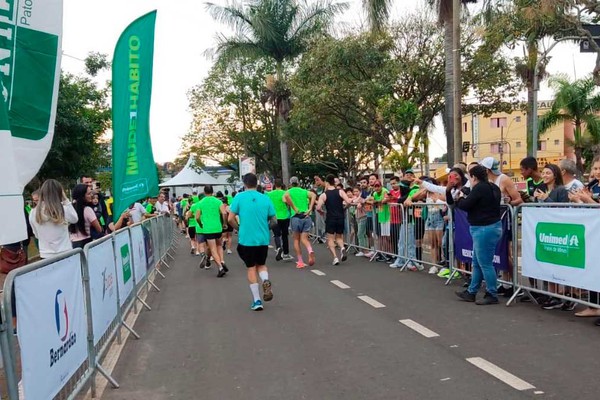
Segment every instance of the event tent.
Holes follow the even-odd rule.
[[[191,187],[205,185],[221,185],[221,182],[200,168],[198,168],[200,173],[192,167],[194,158],[195,157],[191,156],[183,169],[175,176],[169,180],[164,182],[159,185],[161,187],[175,187],[182,186]]]

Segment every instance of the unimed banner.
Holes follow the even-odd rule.
[[[141,225],[138,225],[130,229],[131,234],[132,250],[133,254],[135,282],[138,283],[144,280],[147,270],[147,261],[145,251],[145,246],[144,233]]]
[[[153,67],[154,35],[156,10],[141,17],[129,25],[118,40],[115,50],[112,68],[112,115],[113,119],[112,166],[113,177],[114,215],[119,215],[134,202],[145,197],[157,195],[159,190],[157,169],[153,157],[149,125]]]
[[[529,277],[589,290],[600,291],[600,267],[596,250],[600,245],[600,210],[596,209],[574,208],[543,208],[525,207],[522,211],[522,275]]]
[[[94,345],[96,345],[105,333],[116,316],[118,311],[117,292],[117,284],[115,264],[115,258],[112,240],[107,240],[99,245],[89,248],[87,255],[87,260],[90,278],[90,284]]]
[[[455,256],[459,261],[467,263],[472,263],[473,244],[472,237],[470,233],[470,225],[467,219],[467,213],[455,207],[453,216],[455,227],[454,246]],[[493,262],[496,270],[508,271],[509,267],[508,258],[508,251],[510,230],[509,229],[510,222],[509,213],[505,212],[502,219],[503,233],[500,241],[497,245]]]
[[[18,318],[18,339],[21,351],[23,386],[26,399],[44,400],[53,398],[87,358],[87,326],[81,270],[81,256],[77,254],[68,258],[29,273],[16,277],[14,286],[16,293],[16,307]]]
[[[119,305],[122,306],[125,302],[132,291],[134,286],[132,259],[132,251],[128,231],[127,230],[119,232],[115,235],[114,240],[115,259],[117,280],[119,295]]]

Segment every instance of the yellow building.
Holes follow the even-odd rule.
[[[497,113],[487,117],[480,115],[464,115],[462,121],[462,139],[463,144],[469,143],[469,151],[463,154],[463,160],[468,163],[492,156],[501,162],[502,171],[513,178],[517,182],[522,181],[519,165],[521,160],[527,156],[526,121],[526,112],[518,110],[511,113]],[[573,137],[573,127],[571,123],[565,122],[556,125],[539,137],[537,153],[538,165],[542,167],[548,163],[555,163],[565,158],[575,158],[572,148],[568,143]],[[538,108],[540,116],[549,111],[552,101],[539,101]]]

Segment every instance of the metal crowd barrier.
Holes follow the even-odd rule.
[[[152,310],[140,295],[152,287],[160,291],[154,282],[155,274],[165,277],[158,269],[161,263],[168,267],[165,261],[166,256],[174,257],[168,252],[179,242],[174,232],[177,228],[170,216],[164,215],[127,227],[78,249],[16,269],[9,274],[4,285],[4,296],[0,317],[0,348],[5,371],[9,400],[19,400],[19,380],[16,360],[21,359],[23,389],[28,399],[45,398],[59,398],[74,399],[82,389],[89,385],[93,397],[95,397],[95,375],[100,372],[114,388],[119,388],[118,382],[107,373],[100,363],[115,338],[120,343],[121,326],[139,340],[140,335],[126,323],[126,316],[139,302],[148,310]],[[13,324],[13,305],[18,317],[18,329],[19,355],[17,355],[17,332]]]
[[[513,220],[513,252],[514,258],[513,277],[516,290],[508,302],[507,306],[513,303],[519,295],[529,296],[532,302],[537,303],[539,296],[550,297],[594,308],[600,308],[600,272],[595,251],[600,242],[600,204],[554,203],[527,203],[516,207]]]

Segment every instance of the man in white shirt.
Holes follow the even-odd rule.
[[[135,202],[131,207],[130,205],[129,213],[133,223],[136,223],[141,222],[147,213],[146,210],[141,203],[137,202]]]
[[[158,199],[154,206],[155,206],[157,214],[170,214],[170,208],[168,202],[166,201],[165,194],[161,192],[158,197]]]
[[[560,161],[559,166],[561,170],[563,178],[564,186],[567,191],[572,192],[577,191],[584,188],[583,183],[576,178],[577,172],[577,168],[575,162],[569,159],[564,159]]]

